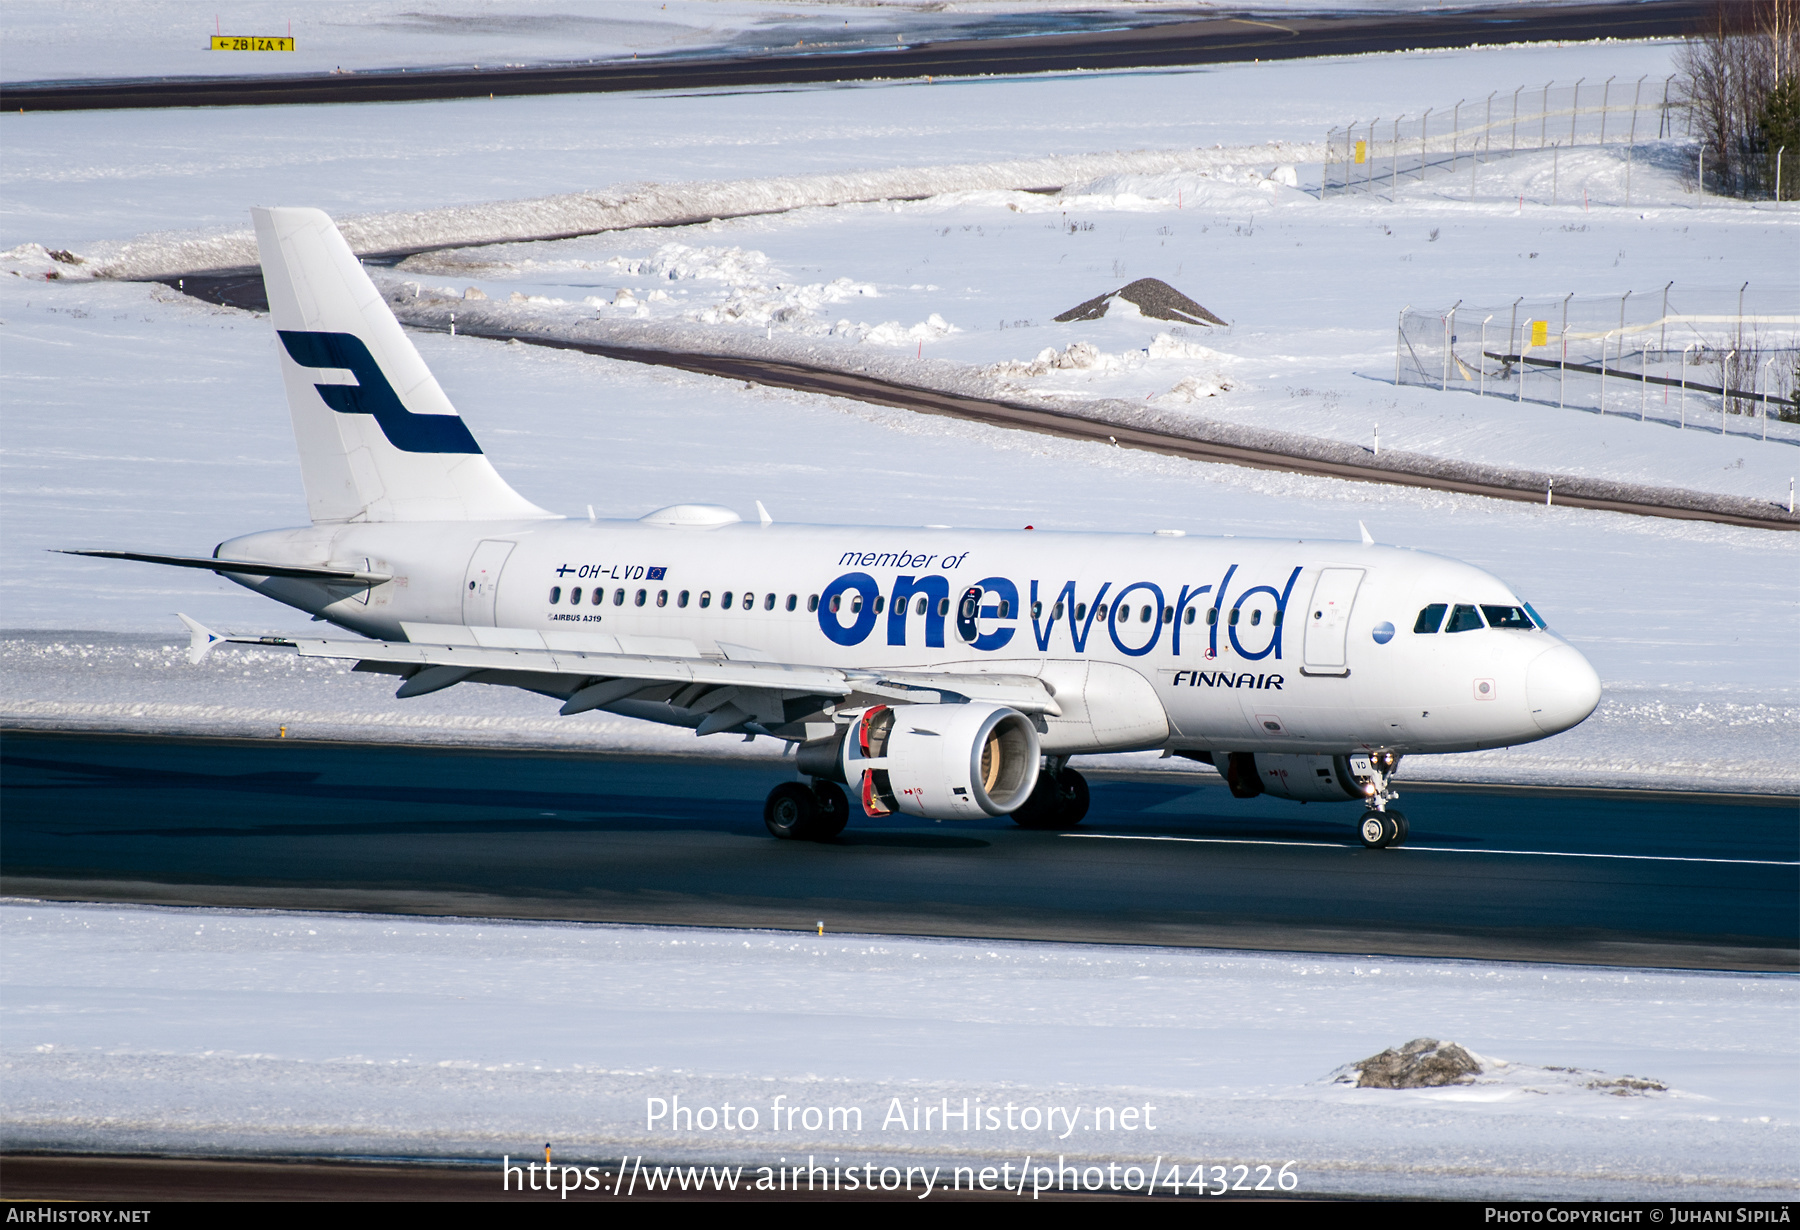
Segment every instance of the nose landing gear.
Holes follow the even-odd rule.
[[[828,841],[842,832],[849,818],[849,803],[844,791],[833,782],[815,778],[812,783],[786,782],[775,787],[767,797],[764,810],[765,826],[773,836],[786,840]]]
[[[1389,803],[1399,795],[1390,785],[1400,757],[1391,751],[1377,751],[1369,755],[1370,777],[1365,787],[1370,806],[1360,819],[1357,832],[1363,847],[1375,849],[1403,845],[1410,831],[1404,813],[1389,807]]]

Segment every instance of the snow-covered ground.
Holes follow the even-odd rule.
[[[754,1168],[815,1157],[828,1164],[940,1167],[946,1185],[957,1163],[1101,1166],[1183,1168],[1225,1166],[1227,1181],[1268,1181],[1287,1162],[1303,1193],[1527,1198],[1768,1200],[1796,1198],[1797,993],[1793,977],[858,936],[827,935],[17,903],[0,906],[5,959],[0,978],[0,1139],[7,1148],[478,1158],[528,1158],[550,1140],[560,1162],[724,1160]],[[1455,1040],[1488,1061],[1475,1083],[1418,1091],[1358,1089],[1335,1080],[1342,1066],[1420,1036]],[[752,1107],[755,1130],[672,1130],[651,1100],[693,1108]],[[966,1098],[1014,1129],[910,1128],[915,1107],[961,1109]],[[861,1129],[805,1126],[807,1108],[859,1108]],[[772,1108],[799,1108],[791,1130]]]

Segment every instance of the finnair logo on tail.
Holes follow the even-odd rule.
[[[280,330],[279,335],[289,355],[302,367],[346,369],[354,375],[357,385],[314,384],[325,404],[338,413],[372,415],[389,441],[399,450],[417,453],[482,453],[480,448],[458,415],[417,415],[406,408],[392,388],[373,355],[357,336],[345,333]]]

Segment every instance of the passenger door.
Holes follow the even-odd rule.
[[[1346,648],[1350,612],[1364,573],[1362,568],[1324,568],[1321,572],[1306,612],[1303,659],[1305,671],[1310,674],[1348,675]]]
[[[462,621],[467,626],[494,626],[498,585],[502,569],[515,544],[509,541],[495,540],[482,540],[475,549],[467,568],[462,596]]]

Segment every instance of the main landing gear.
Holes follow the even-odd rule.
[[[1089,809],[1089,791],[1084,776],[1066,766],[1066,758],[1048,757],[1033,790],[1021,807],[1011,814],[1015,824],[1023,828],[1035,830],[1067,830],[1079,825]]]
[[[1405,814],[1388,806],[1399,793],[1391,788],[1391,779],[1400,758],[1391,751],[1373,752],[1369,758],[1371,778],[1366,788],[1371,805],[1358,822],[1358,837],[1364,847],[1374,849],[1388,848],[1403,845],[1410,831]]]
[[[767,797],[764,809],[765,826],[774,837],[790,840],[828,841],[843,832],[849,817],[849,803],[844,791],[836,783],[823,779],[815,779],[810,783],[786,782],[776,786]]]

